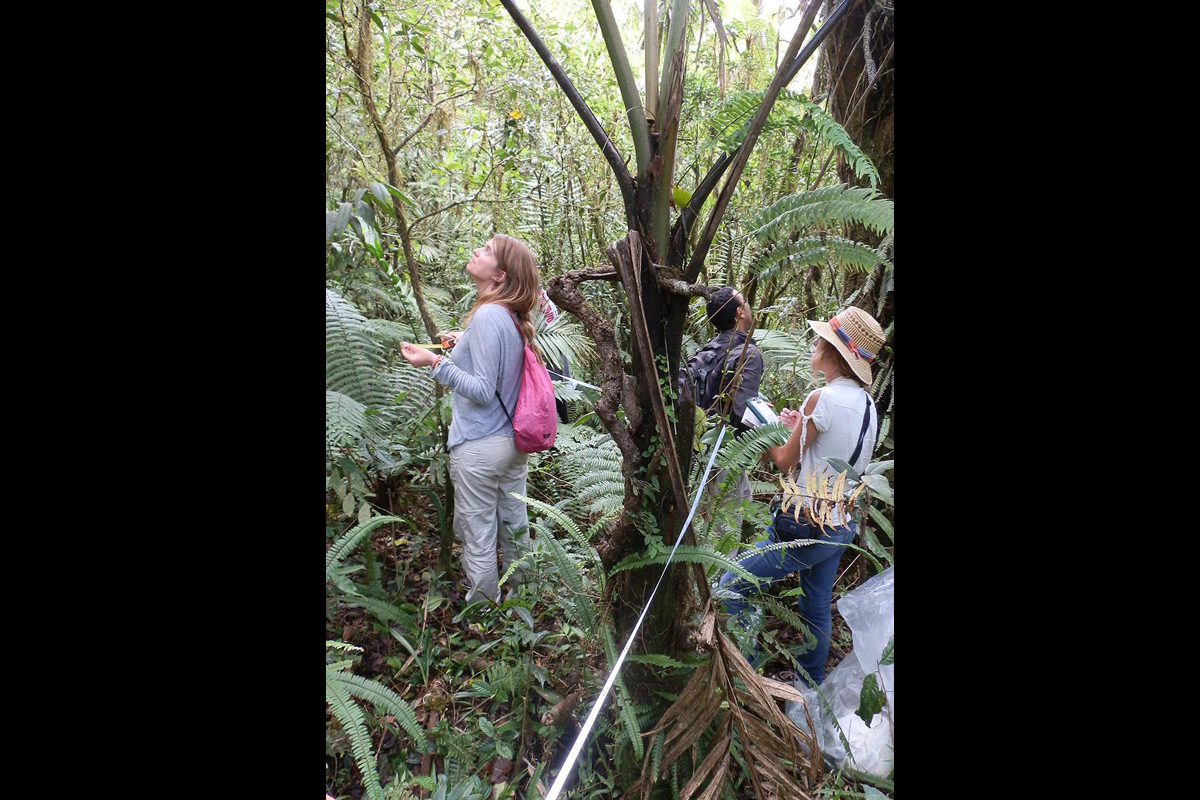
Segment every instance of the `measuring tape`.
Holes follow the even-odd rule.
[[[620,670],[649,607],[679,545],[693,518],[710,471],[725,434],[726,428],[722,428],[709,459],[689,512],[660,576],[651,594],[625,644],[602,689],[574,743],[564,763],[544,800],[556,800],[568,778],[599,712]]]
[[[602,391],[601,388],[585,382],[577,380],[578,379],[563,376],[551,371],[547,370],[552,377],[557,378],[564,382],[573,382],[588,388],[598,391]]]

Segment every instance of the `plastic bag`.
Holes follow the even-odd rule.
[[[847,761],[847,752],[832,720],[836,719],[851,748],[853,766],[883,778],[891,771],[894,763],[893,740],[894,716],[894,664],[881,667],[877,664],[884,648],[894,633],[894,566],[873,577],[838,601],[837,607],[853,636],[853,650],[828,674],[818,690],[810,687],[801,679],[793,684],[802,693],[816,731],[809,731],[802,706],[797,702],[788,702],[785,707],[786,714],[802,730],[814,734],[824,756],[837,767]],[[855,713],[859,706],[861,688],[866,674],[879,673],[888,702],[867,726]]]

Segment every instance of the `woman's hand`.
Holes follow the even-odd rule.
[[[463,332],[450,331],[452,332],[444,332],[436,334],[438,339],[449,348],[454,347],[457,343]]]
[[[401,355],[411,364],[418,367],[433,365],[438,360],[438,356],[430,351],[416,346],[406,342],[401,342]]]
[[[794,430],[796,424],[800,419],[798,412],[785,407],[784,407],[779,414],[780,422],[789,430]]]

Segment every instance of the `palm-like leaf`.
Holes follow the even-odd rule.
[[[824,264],[829,261],[859,272],[868,272],[882,260],[877,251],[866,244],[828,234],[824,236],[807,236],[794,240],[785,240],[768,247],[754,260],[750,267],[760,281],[789,267],[800,267],[815,264]]]
[[[326,288],[326,388],[350,397],[369,408],[382,408],[390,405],[391,400],[381,380],[381,374],[385,365],[383,349],[372,336],[366,318],[337,292]]]
[[[805,125],[812,128],[835,148],[841,152],[847,163],[851,165],[858,177],[866,176],[869,180],[872,188],[877,187],[880,180],[878,173],[872,162],[852,140],[846,130],[817,104],[805,101],[803,105]]]
[[[852,187],[841,185],[826,187],[785,197],[757,214],[755,234],[768,241],[774,241],[785,236],[797,236],[804,230],[818,223],[824,224],[857,222],[881,234],[894,234],[894,202],[883,198],[871,189]]]

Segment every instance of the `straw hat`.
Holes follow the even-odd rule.
[[[861,381],[867,384],[872,382],[871,365],[880,352],[885,342],[885,337],[881,326],[873,317],[856,307],[849,307],[827,322],[806,320],[814,332],[833,345]]]

